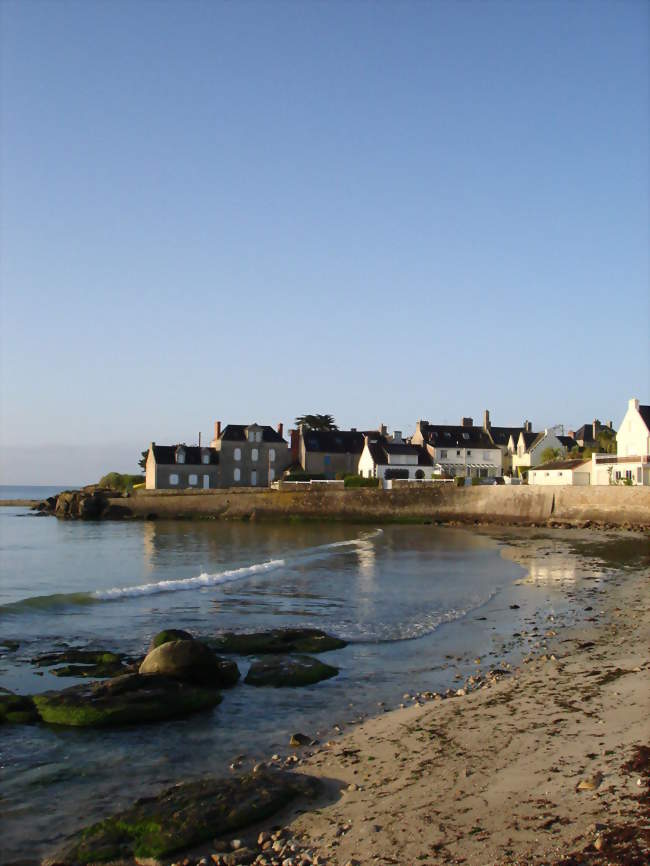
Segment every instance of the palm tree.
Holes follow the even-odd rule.
[[[305,429],[320,431],[330,431],[338,429],[334,417],[330,414],[307,414],[296,417],[294,424],[298,427],[302,427]]]

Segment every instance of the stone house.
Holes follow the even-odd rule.
[[[226,487],[249,486],[268,487],[291,464],[291,457],[288,443],[283,437],[283,425],[279,424],[277,429],[255,423],[247,425],[228,424],[223,430],[218,420],[215,424],[214,437],[209,446],[215,449],[219,456],[221,486]]]
[[[357,474],[360,457],[364,447],[364,434],[353,429],[349,430],[315,431],[301,428],[290,431],[291,441],[291,461],[294,466],[298,466],[309,474],[322,475],[329,480],[335,479],[338,474]]]
[[[221,487],[219,451],[212,447],[188,446],[183,444],[161,446],[152,441],[147,455],[145,467],[145,489],[211,489]]]

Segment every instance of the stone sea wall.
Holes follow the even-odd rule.
[[[314,519],[353,522],[442,522],[512,524],[530,525],[552,523],[581,526],[589,524],[650,528],[650,487],[567,487],[551,488],[520,486],[491,486],[464,488],[442,485],[434,487],[389,490],[371,489],[284,491],[244,488],[216,491],[139,491],[129,497],[107,497],[101,516],[107,518],[209,518],[232,519]]]

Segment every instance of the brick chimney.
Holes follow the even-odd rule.
[[[598,431],[600,427],[600,423],[598,419],[594,419],[592,423],[592,439],[595,441],[597,437]]]
[[[527,432],[532,432],[532,424],[530,421],[526,420],[524,422],[524,431]]]
[[[473,425],[473,419],[470,417],[463,417],[461,420],[461,427],[472,427]]]
[[[380,434],[385,437],[387,434],[387,429],[386,425],[382,423],[379,430]]]
[[[277,426],[277,432],[282,438],[283,436],[283,424],[281,421]]]
[[[292,429],[289,431],[290,441],[291,460],[294,464],[300,462],[300,429]]]
[[[214,426],[214,437],[215,439],[219,439],[221,434],[221,421],[215,421]]]
[[[490,428],[490,415],[489,410],[485,409],[484,412],[483,429],[484,427],[485,432],[488,432]]]

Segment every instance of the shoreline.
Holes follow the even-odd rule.
[[[650,664],[644,651],[650,642],[649,567],[627,569],[609,562],[607,583],[589,590],[595,602],[586,606],[590,622],[548,629],[540,648],[524,655],[520,666],[461,685],[461,692],[435,697],[430,693],[408,696],[409,707],[394,709],[364,721],[316,748],[293,749],[285,761],[279,755],[269,765],[287,766],[323,780],[326,792],[320,804],[291,816],[276,815],[276,847],[246,862],[312,864],[460,864],[471,866],[561,863],[571,852],[575,863],[644,863],[650,849],[650,836],[641,827],[647,807],[647,778],[623,768],[638,746],[647,745],[650,707]],[[208,863],[228,864],[224,846],[204,846],[167,861],[182,864],[188,855],[190,864],[206,857]],[[530,540],[521,535],[528,552],[502,539],[502,555],[528,568],[531,559]],[[573,552],[583,572],[589,573],[590,557]],[[248,843],[256,849],[257,827]]]

